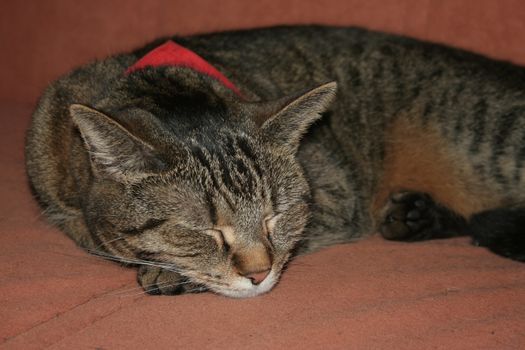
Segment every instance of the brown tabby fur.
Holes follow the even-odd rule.
[[[254,296],[272,289],[291,254],[307,253],[332,244],[352,241],[372,233],[387,216],[389,195],[408,190],[431,194],[435,201],[466,218],[485,209],[523,204],[525,145],[525,69],[461,51],[399,37],[352,28],[308,27],[274,28],[175,38],[176,42],[198,53],[225,74],[243,93],[242,99],[213,79],[186,68],[174,67],[149,68],[125,76],[124,71],[163,39],[134,52],[111,57],[80,68],[51,84],[40,101],[27,137],[27,171],[34,192],[49,219],[90,252],[114,260],[139,266],[139,282],[150,293],[170,294],[206,290],[236,297]]]
[[[425,128],[415,122],[402,117],[392,123],[386,139],[388,149],[384,161],[384,173],[373,202],[375,213],[382,209],[390,194],[407,189],[431,194],[435,200],[458,213],[467,217],[488,208],[498,207],[504,204],[502,195],[498,195],[484,186],[478,175],[470,169],[459,165],[466,164],[468,160],[464,155],[458,154],[447,144],[447,140],[440,135],[436,127]]]

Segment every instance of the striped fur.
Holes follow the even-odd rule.
[[[525,121],[525,69],[443,46],[353,28],[281,27],[176,38],[176,42],[198,53],[225,74],[242,91],[243,99],[207,76],[181,67],[152,67],[128,75],[122,74],[131,64],[162,41],[82,67],[53,83],[46,91],[35,111],[26,144],[27,171],[35,194],[49,218],[81,246],[100,256],[139,266],[138,280],[149,293],[170,294],[207,290],[235,297],[254,296],[272,289],[291,255],[305,253],[333,244],[352,241],[374,232],[384,218],[384,206],[392,193],[409,190],[430,194],[441,205],[466,218],[497,207],[521,207],[524,201]]]

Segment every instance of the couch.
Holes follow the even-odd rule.
[[[0,318],[0,349],[396,349],[525,349],[525,264],[508,260],[471,245],[468,238],[410,243],[390,242],[375,236],[352,244],[335,246],[293,261],[274,290],[256,298],[236,300],[208,293],[170,297],[145,295],[136,283],[135,270],[91,256],[80,249],[60,231],[46,223],[30,193],[25,175],[23,149],[25,131],[39,94],[48,83],[73,67],[103,56],[137,47],[157,36],[284,24],[315,23],[338,25],[357,25],[444,43],[525,65],[525,4],[517,0],[425,0],[313,1],[307,0],[257,1],[228,0],[160,1],[93,1],[35,0],[3,3],[0,13],[1,76],[0,93]]]

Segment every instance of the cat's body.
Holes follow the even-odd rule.
[[[79,69],[50,86],[35,113],[27,144],[27,167],[31,183],[48,216],[82,246],[103,255],[113,255],[122,261],[142,264],[139,279],[145,288],[163,293],[177,293],[188,289],[178,285],[183,279],[230,296],[252,296],[272,288],[291,252],[308,252],[332,244],[351,241],[380,229],[385,237],[395,239],[420,239],[467,233],[499,253],[523,260],[525,236],[517,226],[524,218],[525,190],[525,69],[453,49],[359,29],[314,27],[286,27],[179,38],[173,40],[200,55],[227,76],[241,92],[242,98],[209,76],[182,67],[159,67],[128,74],[124,72],[141,57],[164,41],[159,41],[133,53],[116,56]],[[495,221],[504,221],[511,231],[500,248],[501,239],[478,231]],[[296,99],[284,97],[319,86]],[[498,212],[478,213],[496,208],[509,208]],[[336,85],[326,82],[337,81],[337,95],[331,104]],[[235,283],[231,274],[245,276]],[[146,267],[150,261],[163,270]]]

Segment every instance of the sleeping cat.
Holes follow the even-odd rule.
[[[138,267],[138,281],[150,294],[175,294],[207,290],[231,297],[248,297],[267,292],[276,284],[289,257],[338,243],[353,241],[378,231],[387,239],[411,241],[471,234],[475,243],[512,259],[525,261],[525,69],[455,49],[361,29],[308,26],[304,27],[283,27],[161,39],[141,49],[86,65],[59,79],[47,89],[34,114],[26,145],[27,172],[34,192],[48,218],[90,253]]]

